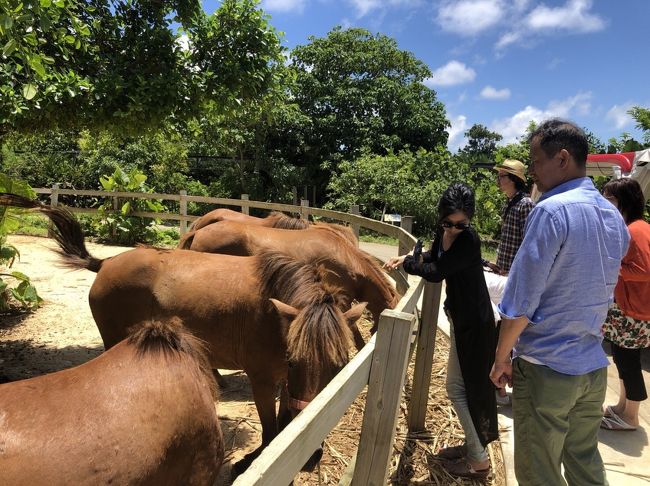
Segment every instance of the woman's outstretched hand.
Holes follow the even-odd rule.
[[[394,270],[398,268],[403,262],[406,256],[407,255],[401,255],[403,256],[394,257],[390,258],[383,266],[384,269]]]

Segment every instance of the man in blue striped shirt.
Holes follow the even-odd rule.
[[[608,361],[602,348],[601,326],[604,321],[617,279],[621,260],[627,251],[629,236],[625,223],[616,208],[602,197],[586,174],[587,140],[583,131],[571,122],[554,119],[542,123],[530,136],[530,175],[543,194],[528,218],[523,242],[514,260],[499,311],[503,318],[491,379],[498,386],[512,385],[515,440],[515,472],[520,485],[547,485],[578,484],[607,485],[597,439],[606,387]],[[510,352],[514,349],[514,358],[511,363]],[[565,476],[560,474],[564,464]]]

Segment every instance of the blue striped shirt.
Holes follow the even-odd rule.
[[[621,263],[629,245],[629,233],[619,211],[599,193],[590,179],[585,177],[568,181],[545,193],[529,215],[522,244],[513,262],[499,310],[502,316],[509,319],[526,316],[530,322],[520,336],[513,354],[549,367],[564,374],[579,375],[607,366],[608,362],[601,345],[602,339],[601,327],[611,302]]]

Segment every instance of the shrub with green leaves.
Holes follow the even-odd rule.
[[[28,276],[18,271],[11,271],[11,267],[20,254],[17,248],[7,242],[7,234],[19,226],[18,210],[4,206],[0,206],[0,313],[5,313],[19,309],[32,310],[38,307],[42,301],[35,288],[31,283]],[[4,174],[0,173],[0,192],[6,192],[32,198],[36,195],[26,183],[11,178]]]
[[[138,242],[153,242],[156,237],[155,225],[160,224],[160,220],[156,219],[134,216],[134,212],[162,212],[165,208],[160,201],[149,199],[133,199],[125,200],[121,198],[111,198],[98,207],[101,218],[97,224],[96,232],[103,240],[125,245],[132,245]],[[100,181],[103,190],[111,192],[134,192],[151,193],[154,191],[146,185],[147,176],[137,169],[133,169],[128,173],[124,172],[121,168],[117,168],[111,176],[101,176]]]

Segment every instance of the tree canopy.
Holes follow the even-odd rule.
[[[12,129],[33,131],[39,128],[118,128],[121,133],[135,133],[195,117],[207,107],[213,110],[228,111],[249,99],[264,95],[277,81],[276,70],[283,60],[280,38],[254,0],[225,0],[214,14],[209,16],[204,13],[198,0],[161,0],[154,2],[136,2],[128,0],[41,0],[35,1],[7,0],[0,5],[0,45],[4,60],[0,69],[0,135]]]

